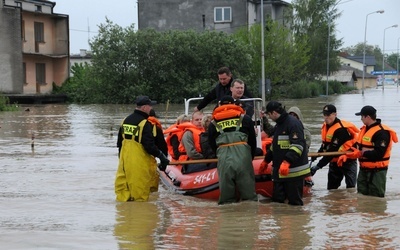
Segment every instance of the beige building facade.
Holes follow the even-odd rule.
[[[19,28],[18,35],[20,38],[20,48],[16,51],[14,56],[21,56],[21,65],[9,65],[6,70],[12,72],[12,75],[19,75],[19,77],[5,79],[4,88],[0,89],[0,92],[6,93],[27,94],[46,94],[51,93],[54,84],[60,87],[69,75],[69,15],[57,14],[53,12],[56,2],[33,0],[20,0],[16,1],[6,0],[2,8],[2,13],[7,12],[13,12],[17,13],[12,21],[17,23]],[[2,39],[13,40],[10,35],[14,35],[15,41],[15,34],[5,34],[1,33]],[[8,72],[0,70],[1,77],[6,76]],[[1,48],[3,52],[7,50],[7,48]],[[0,61],[1,64],[8,63],[5,61]]]

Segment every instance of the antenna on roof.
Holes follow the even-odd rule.
[[[90,38],[90,31],[89,18],[87,19],[88,27],[88,44],[89,46]]]

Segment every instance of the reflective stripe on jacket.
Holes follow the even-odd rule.
[[[303,178],[310,174],[310,168],[308,164],[308,150],[304,136],[304,128],[301,121],[285,112],[284,111],[276,121],[276,124],[273,138],[273,142],[267,153],[266,158],[267,162],[272,160],[273,166],[272,177],[274,181],[288,181],[291,179],[298,179]],[[285,176],[280,176],[279,173],[280,166],[283,161],[286,161],[290,163],[289,170],[289,175]]]
[[[292,178],[300,176],[302,176],[306,175],[310,173],[310,169],[308,164],[305,164],[300,166],[294,167],[290,167],[289,170],[289,174],[285,176],[279,174],[279,178]]]

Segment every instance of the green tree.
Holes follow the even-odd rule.
[[[155,94],[158,100],[166,101],[167,98],[181,101],[185,97],[191,97],[207,93],[211,87],[216,83],[217,77],[216,70],[223,66],[229,66],[234,73],[236,77],[246,76],[251,68],[251,62],[248,56],[248,48],[243,44],[238,41],[234,41],[228,34],[220,32],[213,32],[207,31],[202,33],[198,33],[194,31],[169,31],[161,33],[153,30],[145,30],[137,32],[139,37],[137,44],[139,53],[138,61],[139,75],[140,80],[150,86],[151,93]]]
[[[135,60],[136,56],[135,51],[130,48],[130,40],[134,32],[134,24],[124,29],[106,18],[106,23],[99,26],[99,35],[95,37],[90,43],[91,49],[93,54],[92,61],[92,66],[90,70],[92,90],[94,93],[92,102],[109,103],[132,103],[137,95],[148,90],[145,85],[138,84],[137,79],[137,65]]]
[[[332,72],[339,70],[340,64],[338,57],[339,52],[338,49],[342,44],[342,40],[336,38],[335,32],[335,21],[340,15],[336,7],[336,0],[295,0],[291,2],[294,10],[293,22],[292,25],[294,32],[295,40],[306,40],[310,48],[310,59],[308,65],[309,78],[312,79],[319,75],[326,75],[328,54],[328,33],[329,35],[329,71]]]
[[[386,62],[387,64],[394,69],[397,70],[397,63],[398,55],[397,53],[394,53],[390,54],[388,57],[387,55]]]
[[[252,89],[256,88],[258,82],[253,82],[251,71],[252,67],[249,49],[246,44],[225,33],[208,31],[201,33],[190,31],[179,31],[157,32],[153,30],[145,30],[135,31],[133,25],[124,29],[107,19],[105,24],[99,25],[99,33],[90,43],[93,56],[91,65],[84,68],[79,68],[81,74],[77,74],[73,77],[57,92],[65,92],[76,101],[90,103],[132,103],[137,95],[147,95],[160,102],[165,102],[169,99],[173,102],[182,102],[184,98],[196,96],[207,93],[217,80],[216,70],[224,65],[231,68],[236,77],[242,77]]]
[[[264,35],[265,67],[265,72],[266,78],[271,79],[273,88],[281,84],[286,83],[294,82],[304,78],[307,74],[307,68],[306,68],[309,58],[309,50],[307,45],[304,41],[300,39],[293,41],[290,30],[274,21],[268,20],[266,23],[267,30]],[[253,64],[252,74],[259,79],[261,78],[261,24],[255,24],[250,29],[244,28],[238,31],[234,36],[246,43],[251,50],[252,66]]]

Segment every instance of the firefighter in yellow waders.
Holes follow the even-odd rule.
[[[152,105],[156,103],[152,101],[146,96],[139,96],[136,100],[137,107],[133,113],[124,119],[119,131],[117,145],[119,149],[119,163],[115,183],[115,191],[117,201],[147,201],[151,192],[158,191],[158,180],[157,166],[155,156],[161,160],[160,169],[164,171],[169,161],[163,153],[158,148],[155,143],[155,130],[150,122],[147,121]]]

